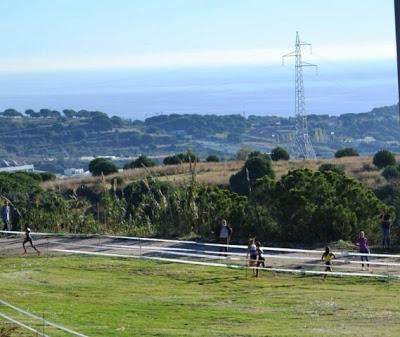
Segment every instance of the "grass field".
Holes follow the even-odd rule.
[[[38,258],[32,257],[5,257],[0,259],[0,298],[54,322],[65,326],[92,337],[135,336],[301,336],[398,336],[400,329],[400,308],[398,299],[400,282],[392,281],[367,280],[356,278],[329,278],[324,282],[318,277],[306,277],[280,274],[264,273],[258,279],[252,278],[249,271],[133,260],[97,257],[59,256]],[[0,312],[22,320],[22,316],[17,315],[12,310],[0,305]],[[35,336],[19,330],[10,336]],[[68,336],[48,330],[50,336]],[[9,324],[0,319],[0,330]]]

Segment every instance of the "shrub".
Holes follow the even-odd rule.
[[[386,180],[395,179],[399,179],[400,177],[400,166],[398,165],[390,165],[385,167],[382,173],[382,175]]]
[[[277,147],[273,149],[270,156],[273,161],[286,160],[286,161],[290,159],[289,154],[284,148],[280,147]]]
[[[206,159],[207,162],[218,162],[220,161],[218,157],[215,155],[209,155]]]
[[[239,172],[231,176],[230,181],[230,186],[232,191],[242,195],[248,195],[251,187],[257,179],[262,177],[267,176],[274,178],[274,172],[271,164],[271,160],[267,159],[263,154],[258,156],[252,157],[246,160],[245,164]]]
[[[390,165],[394,165],[396,162],[394,154],[389,151],[385,150],[380,150],[374,155],[373,160],[373,164],[380,169]]]
[[[333,164],[327,163],[326,164],[322,164],[318,169],[318,171],[322,172],[331,171],[341,174],[345,174],[344,173],[343,167]]]
[[[340,149],[336,151],[335,155],[335,159],[336,158],[346,157],[359,156],[359,154],[355,149],[351,148],[343,148],[345,149]]]
[[[123,168],[124,170],[128,169],[137,168],[147,167],[151,167],[155,166],[155,162],[151,159],[144,155],[141,155],[135,160],[129,163],[125,164]]]
[[[280,181],[275,184],[264,178],[254,186],[254,195],[258,196],[257,203],[267,208],[279,225],[281,236],[281,240],[291,242],[319,242],[324,243],[341,239],[346,240],[354,240],[360,230],[365,230],[372,242],[376,241],[379,236],[379,229],[377,218],[384,206],[377,198],[371,189],[355,179],[332,171],[316,172],[307,169],[291,171],[282,177]]]
[[[171,156],[165,157],[163,161],[164,165],[175,165],[183,163],[193,162],[197,162],[200,160],[199,159],[193,152],[189,151],[185,152],[187,153],[180,153],[173,156]]]
[[[110,159],[104,158],[96,158],[89,163],[89,170],[92,174],[94,176],[107,175],[118,172],[118,168],[117,167]]]

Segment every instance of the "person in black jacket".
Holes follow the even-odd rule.
[[[391,224],[390,219],[390,215],[386,209],[381,215],[380,218],[381,225],[382,231],[382,245],[384,248],[386,244],[388,248],[390,245],[390,230]]]

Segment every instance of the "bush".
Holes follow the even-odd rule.
[[[267,176],[274,178],[274,172],[271,164],[271,160],[268,159],[263,155],[248,158],[245,164],[239,172],[231,176],[230,181],[230,186],[232,191],[237,193],[241,195],[248,195],[251,187],[257,179],[262,177]]]
[[[386,180],[395,179],[399,179],[400,177],[400,166],[398,165],[390,165],[385,167],[382,173],[382,175]]]
[[[151,167],[155,166],[155,162],[151,159],[144,155],[141,155],[135,160],[129,163],[125,164],[123,168],[124,170],[128,169],[137,168],[147,167]]]
[[[96,158],[89,163],[89,170],[92,174],[94,176],[107,175],[118,172],[118,168],[117,167],[110,159],[104,158]]]
[[[359,156],[359,154],[355,149],[351,148],[343,148],[345,149],[340,149],[336,151],[335,155],[335,159],[336,158],[346,157]]]
[[[290,158],[288,153],[285,148],[279,147],[277,147],[273,149],[270,156],[273,161],[286,160],[286,162]]]
[[[199,159],[193,152],[189,151],[185,152],[187,153],[180,153],[173,156],[171,156],[165,157],[163,161],[164,165],[175,165],[183,163],[193,162],[197,162],[200,160]]]
[[[218,162],[220,161],[218,157],[215,155],[209,155],[206,159],[207,162]]]
[[[344,174],[344,172],[343,167],[336,165],[328,163],[324,164],[322,164],[318,169],[318,171],[323,172],[330,171],[335,172],[340,174]]]
[[[374,155],[373,160],[373,164],[380,169],[390,165],[394,165],[396,162],[394,154],[389,151],[385,150],[380,150]]]
[[[275,184],[264,178],[257,182],[254,187],[254,195],[258,197],[256,201],[260,205],[267,208],[277,222],[280,230],[281,240],[289,242],[303,243],[318,242],[325,243],[341,239],[353,241],[360,230],[365,230],[371,242],[376,242],[379,236],[379,229],[377,218],[384,206],[377,198],[371,189],[355,179],[331,171],[321,172],[315,172],[308,169],[293,170],[282,177],[280,181]]]

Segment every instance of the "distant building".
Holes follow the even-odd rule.
[[[84,175],[85,173],[84,169],[80,168],[80,169],[73,168],[69,168],[64,170],[64,175],[67,176],[77,176]]]
[[[34,172],[34,166],[33,164],[17,163],[17,162],[13,160],[7,161],[9,160],[0,160],[0,172]]]

